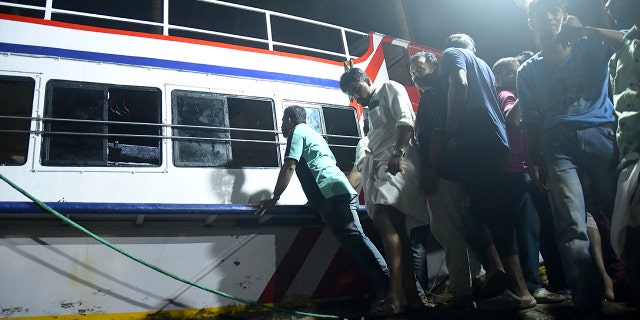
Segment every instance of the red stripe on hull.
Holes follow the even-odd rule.
[[[313,298],[329,298],[334,297],[357,296],[369,295],[374,293],[374,289],[369,278],[361,267],[357,263],[345,248],[341,247],[336,254],[313,294]]]
[[[358,264],[349,252],[344,247],[340,247],[317,287],[313,295],[314,298],[319,298],[342,297],[346,296],[359,297],[366,295],[371,296],[375,294],[375,289],[369,277],[364,270]],[[385,254],[382,250],[382,242],[380,237],[378,231],[373,224],[363,221],[362,226],[365,233],[382,254]]]
[[[292,244],[266,286],[258,301],[262,303],[279,302],[281,301],[300,270],[304,262],[307,258],[313,246],[317,241],[323,231],[324,227],[303,227],[298,232]]]
[[[382,43],[392,41],[392,37],[384,36],[382,40],[378,45],[375,50],[372,58],[370,62],[365,71],[365,72],[371,79],[374,83],[385,57],[384,56],[384,52],[382,48]]]

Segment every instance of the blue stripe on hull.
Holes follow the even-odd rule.
[[[255,213],[257,207],[237,204],[174,204],[152,203],[97,203],[75,202],[52,202],[46,204],[55,210],[63,214],[168,214],[175,215],[192,214],[213,215],[217,214],[240,215],[250,215]],[[0,202],[0,214],[5,213],[19,214],[36,213],[44,213],[43,209],[35,203],[31,202]],[[308,206],[300,205],[283,205],[274,207],[267,212],[268,214],[299,215],[308,215],[313,213]],[[359,211],[361,214],[366,212],[364,206],[360,206]]]
[[[64,214],[206,214],[253,214],[257,209],[251,206],[234,204],[173,204],[151,203],[95,203],[73,202],[55,202],[46,204],[51,208]],[[0,202],[0,213],[40,213],[44,211],[36,203],[28,202]],[[282,214],[289,213],[299,213],[303,211],[308,211],[302,206],[280,206],[277,211]]]
[[[59,57],[74,59],[115,63],[133,65],[147,67],[153,67],[182,70],[232,76],[245,77],[269,80],[283,81],[334,88],[339,88],[339,82],[335,80],[280,73],[222,66],[152,58],[121,55],[75,50],[57,48],[6,43],[0,42],[0,51],[5,52],[23,54],[30,54]]]

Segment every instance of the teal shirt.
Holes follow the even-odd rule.
[[[347,194],[356,195],[356,191],[351,187],[346,176],[336,165],[336,160],[327,143],[318,133],[305,123],[302,123],[297,125],[289,137],[288,142],[287,149],[285,153],[285,159],[292,159],[298,162],[306,162],[306,166],[296,165],[296,172],[305,192],[309,199],[309,191],[314,187],[309,185],[310,181],[304,181],[308,175],[302,174],[297,170],[307,167],[317,187],[325,198],[329,198],[334,196]]]
[[[609,63],[609,69],[611,77],[611,85],[616,114],[618,119],[617,142],[619,150],[620,161],[628,154],[632,152],[640,152],[640,31],[636,25],[624,36],[624,44],[612,57]]]

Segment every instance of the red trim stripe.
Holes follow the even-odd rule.
[[[316,299],[327,298],[372,295],[375,291],[371,282],[368,276],[365,272],[354,259],[347,249],[341,246],[335,255],[320,281],[313,294],[312,298]]]
[[[369,58],[369,57],[373,52],[373,42],[374,32],[370,32],[369,35],[369,45],[365,53],[364,54],[353,61],[354,65],[365,61],[365,60]]]
[[[369,64],[365,70],[365,72],[371,79],[374,83],[382,64],[384,60],[384,52],[382,48],[382,43],[392,41],[393,38],[386,36],[384,36],[382,40],[376,48],[372,58]]]
[[[291,246],[276,269],[261,295],[258,301],[262,303],[281,302],[287,291],[299,272],[304,262],[307,258],[313,245],[315,244],[323,231],[324,227],[301,227]]]

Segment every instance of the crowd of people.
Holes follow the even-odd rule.
[[[283,132],[289,139],[285,159],[272,199],[260,201],[260,213],[276,204],[295,170],[311,205],[315,207],[341,244],[346,246],[371,277],[376,289],[376,299],[368,313],[379,317],[425,309],[419,291],[425,280],[424,240],[429,231],[444,249],[453,299],[447,306],[451,308],[498,310],[530,309],[540,303],[553,303],[571,300],[581,318],[598,317],[604,300],[624,300],[638,307],[640,288],[640,189],[638,185],[640,150],[640,0],[608,0],[608,11],[623,30],[584,27],[576,17],[569,15],[562,0],[532,0],[528,5],[529,24],[538,43],[537,53],[524,52],[518,56],[501,58],[491,67],[476,55],[475,41],[465,33],[448,36],[441,58],[429,52],[418,52],[410,58],[410,74],[422,97],[416,114],[404,86],[392,81],[374,83],[363,70],[351,67],[340,77],[340,88],[365,108],[366,136],[358,146],[357,158],[349,180],[340,172],[325,141],[306,125],[303,107],[288,107],[283,118]],[[356,210],[358,186],[362,186],[367,210],[382,240],[383,250],[379,251],[362,231]],[[543,256],[548,282],[539,281],[539,255]]]

